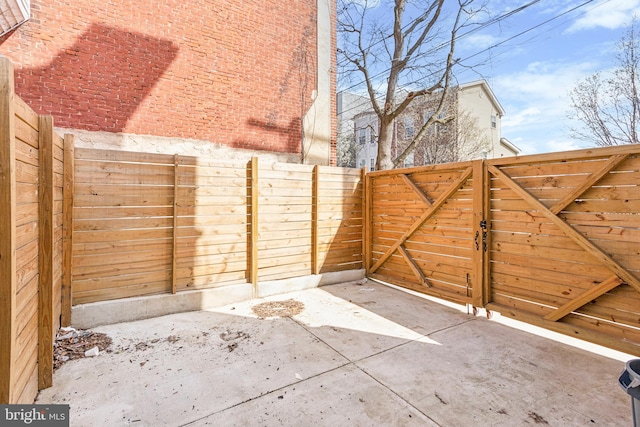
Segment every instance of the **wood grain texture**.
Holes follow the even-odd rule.
[[[53,118],[49,116],[39,116],[39,156],[40,160],[39,169],[39,256],[38,323],[38,389],[46,388],[52,386],[53,368],[53,344],[54,336],[53,323],[54,303],[53,299],[54,245],[54,211],[53,207],[54,191],[53,149],[54,145]]]
[[[16,272],[17,267],[16,256],[16,160],[15,117],[14,73],[12,64],[6,57],[0,57],[0,278],[0,343],[0,403],[5,404],[16,403],[18,396],[15,387],[16,376],[15,367],[17,351],[16,310],[17,279]]]

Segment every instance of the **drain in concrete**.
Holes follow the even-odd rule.
[[[291,317],[301,313],[304,309],[304,303],[291,299],[282,301],[273,301],[262,303],[252,307],[252,311],[260,318],[277,317]]]

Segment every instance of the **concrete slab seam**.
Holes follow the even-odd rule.
[[[179,427],[183,427],[191,425],[199,421],[205,420],[207,418],[239,406],[263,397],[268,396],[275,393],[283,390],[293,385],[302,383],[309,380],[319,377],[326,374],[343,368],[354,364],[351,362],[349,362],[308,377],[293,383],[282,386],[272,390],[265,393],[245,400],[234,404],[225,408],[208,414],[180,425]]]
[[[358,370],[359,370],[381,386],[382,387],[390,392],[407,405],[415,410],[424,416],[438,426],[444,427],[433,419],[427,414],[423,411],[404,398],[392,389],[370,374],[356,363],[354,363]]]
[[[359,366],[357,362],[371,358],[400,347],[405,346],[415,341],[409,339],[404,342],[367,356],[356,361],[353,361],[341,353],[332,346],[319,337],[305,325],[294,318],[289,318],[292,320],[310,334],[344,358],[350,362],[342,366],[352,365],[357,369],[394,395],[403,402],[440,427],[442,425],[438,423],[414,405],[401,396],[400,395]],[[333,369],[308,378],[305,378],[305,380],[319,376],[334,370]],[[428,335],[422,335],[421,338],[426,338]],[[448,328],[444,328],[441,330],[450,329]],[[471,321],[471,319],[463,323]]]
[[[435,330],[423,336],[428,338],[432,336],[441,332],[454,329],[458,327],[466,324],[470,322],[478,320],[478,318],[474,317],[472,317],[472,318],[456,324],[444,327],[440,329]]]

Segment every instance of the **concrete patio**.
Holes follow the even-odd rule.
[[[175,314],[156,318],[93,328],[113,338],[111,350],[96,357],[67,362],[54,375],[54,387],[41,391],[36,403],[68,403],[71,408],[71,425],[198,426],[510,426],[533,425],[568,426],[631,426],[630,399],[616,382],[625,362],[631,356],[587,344],[577,348],[578,341],[550,333],[543,336],[508,326],[497,316],[491,320],[467,314],[464,307],[448,306],[370,281],[328,286],[229,305],[215,310]],[[293,317],[258,318],[251,309],[261,302],[293,299],[304,304],[303,312]]]

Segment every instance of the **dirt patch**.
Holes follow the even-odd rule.
[[[227,346],[227,351],[232,352],[237,348],[240,341],[250,338],[250,335],[245,332],[241,331],[233,331],[227,330],[219,335],[221,339],[228,343]]]
[[[145,351],[148,349],[153,349],[156,344],[160,344],[164,342],[174,344],[182,339],[175,335],[171,335],[166,338],[158,338],[152,339],[148,341],[140,341],[132,345],[135,351]],[[125,347],[120,347],[114,352],[119,353],[125,351],[131,351],[132,349],[130,345]]]
[[[549,423],[540,415],[532,411],[531,410],[528,414],[528,415],[535,423],[536,424],[543,424],[548,425]]]
[[[228,330],[224,332],[223,332],[218,336],[225,341],[231,341],[245,339],[250,337],[246,332],[240,331],[232,331]]]
[[[437,394],[439,393],[434,393],[435,397],[444,405],[446,405],[449,403],[445,401],[442,397]]]
[[[262,303],[252,307],[252,311],[260,318],[277,317],[291,317],[301,313],[304,309],[304,303],[291,299],[282,301],[275,301]]]
[[[77,330],[69,328],[59,330],[54,345],[54,370],[59,368],[67,361],[86,357],[85,352],[97,346],[99,352],[105,351],[112,343],[112,339],[105,334],[92,332],[87,330]]]

